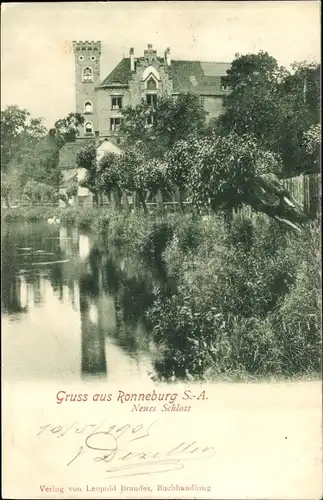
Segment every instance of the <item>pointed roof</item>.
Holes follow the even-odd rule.
[[[76,161],[76,157],[77,153],[81,148],[90,143],[94,143],[94,140],[81,140],[79,141],[66,143],[60,150],[59,155],[59,165],[61,169],[73,168],[77,168]]]
[[[223,62],[171,60],[170,75],[173,82],[173,93],[190,92],[201,94],[222,94],[226,92],[221,89],[221,77],[226,76],[227,70],[231,67],[230,63]],[[124,86],[128,85],[132,77],[132,73],[130,67],[130,58],[123,58],[114,69],[101,83],[98,88],[110,85],[116,85]],[[138,61],[144,61],[143,56],[135,60]],[[158,58],[158,62],[163,62],[163,58]]]
[[[123,84],[127,84],[131,78],[132,74],[130,67],[130,58],[123,58],[108,76],[100,83],[99,87],[107,85],[116,84],[114,83]]]

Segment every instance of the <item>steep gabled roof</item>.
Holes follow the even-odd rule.
[[[231,67],[230,63],[193,61],[172,60],[171,65],[171,73],[173,84],[173,92],[190,92],[202,94],[212,94],[216,93],[220,94],[224,91],[221,90],[221,77],[226,76],[226,71]]]
[[[123,58],[108,76],[103,80],[99,86],[103,86],[116,83],[123,84],[128,84],[128,82],[131,78],[132,74],[130,67],[130,58]]]
[[[225,74],[232,64],[223,62],[184,61],[182,60],[172,60],[171,65],[170,74],[173,81],[173,90],[175,93],[184,92],[190,92],[206,94],[222,93],[221,86],[221,77],[227,75]],[[130,65],[130,58],[123,58],[110,74],[102,81],[99,87],[103,87],[107,85],[127,85],[132,76]],[[145,59],[141,57],[136,59],[137,63]],[[158,58],[159,62],[163,62],[163,58]]]
[[[76,156],[78,151],[83,147],[89,143],[95,141],[89,141],[84,140],[77,142],[66,143],[61,149],[59,153],[59,165],[61,169],[72,168],[76,168]]]

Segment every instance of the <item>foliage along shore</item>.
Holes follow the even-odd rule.
[[[107,209],[103,207],[101,208],[92,207],[87,209],[83,208],[78,209],[73,207],[65,208],[66,207],[48,206],[31,206],[27,207],[19,207],[1,208],[1,219],[5,222],[19,222],[23,223],[32,222],[47,222],[48,219],[55,216],[60,220],[62,224],[73,224],[81,228],[84,227],[89,227],[102,216],[102,218]]]
[[[156,211],[150,214],[118,212],[105,207],[88,209],[5,209],[2,214],[6,221],[43,221],[54,215],[61,218],[61,224],[73,224],[100,232],[104,250],[115,248],[127,258],[151,268],[157,265],[162,268],[171,287],[163,287],[155,279],[150,283],[151,305],[144,312],[155,342],[168,360],[164,375],[167,380],[174,373],[181,378],[197,379],[256,380],[260,377],[271,378],[313,378],[320,373],[320,356],[321,348],[319,295],[320,287],[319,263],[320,245],[320,226],[318,220],[307,223],[300,233],[287,229],[283,230],[279,223],[263,214],[247,214],[243,212],[234,216],[230,223],[220,215],[204,217],[193,214],[160,214]]]

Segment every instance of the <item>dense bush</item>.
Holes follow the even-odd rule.
[[[256,376],[274,374],[288,375],[319,371],[320,339],[318,297],[319,288],[318,263],[312,256],[318,253],[318,229],[312,227],[299,234],[284,232],[278,224],[262,215],[246,216],[239,214],[229,228],[220,218],[211,217],[203,223],[198,247],[193,252],[183,246],[178,233],[166,250],[164,257],[169,274],[176,277],[177,288],[170,297],[157,288],[154,305],[147,313],[153,329],[155,339],[160,345],[166,359],[164,376],[186,376],[184,369],[192,376],[215,375],[222,373],[248,373]]]

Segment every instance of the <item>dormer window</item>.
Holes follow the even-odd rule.
[[[87,121],[84,126],[85,134],[93,134],[93,123],[91,121]]]
[[[92,68],[88,67],[84,67],[82,73],[82,80],[85,82],[93,82],[93,72]]]
[[[91,101],[86,101],[84,104],[84,114],[89,114],[93,113],[93,106]]]
[[[226,82],[226,77],[221,77],[221,81],[220,84],[221,90],[228,90],[229,88],[228,84]]]
[[[146,82],[145,83],[145,88],[147,88],[147,82],[152,78],[155,80],[156,84],[156,88],[158,88],[158,82],[160,81],[160,77],[159,73],[155,67],[153,66],[149,66],[143,71],[142,76],[142,81]]]
[[[146,90],[149,91],[156,91],[157,89],[157,83],[153,76],[150,76],[147,81],[146,84]]]

